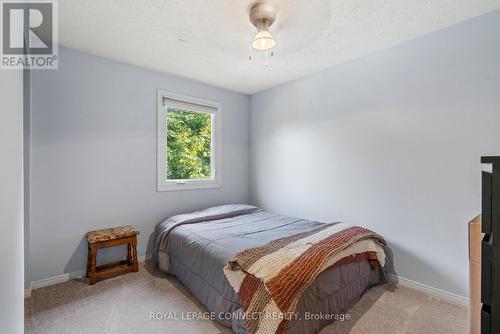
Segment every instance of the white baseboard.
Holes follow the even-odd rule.
[[[86,270],[82,270],[74,272],[67,273],[37,281],[31,283],[31,289],[27,289],[24,294],[25,298],[31,297],[31,291],[37,289],[57,284],[65,282],[74,279],[86,277]],[[152,257],[151,253],[147,255],[139,256],[137,261],[140,263],[144,263],[146,260],[150,260]]]
[[[468,305],[469,299],[463,296],[455,294],[433,287],[420,283],[392,274],[388,274],[388,278],[391,283],[397,284],[420,291],[439,299],[456,304],[463,305]],[[72,273],[68,273],[33,282],[31,283],[32,288],[25,290],[25,298],[31,297],[31,291],[36,289],[53,285],[68,281],[74,279],[86,277],[86,270],[80,270]],[[153,255],[149,254],[148,255],[138,256],[138,262],[143,263],[147,260],[151,260],[152,256]]]
[[[462,296],[449,292],[433,287],[407,279],[393,274],[388,274],[388,278],[390,282],[396,284],[416,290],[423,292],[436,298],[444,301],[456,304],[463,306],[468,306],[469,298]]]
[[[152,259],[152,254],[148,254],[147,255],[139,256],[138,258],[138,262],[140,263],[144,263],[147,259],[148,261]]]

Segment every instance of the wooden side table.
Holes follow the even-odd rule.
[[[92,231],[87,233],[88,247],[87,274],[89,281],[89,285],[94,285],[97,281],[118,275],[133,272],[139,272],[137,253],[137,236],[140,232],[132,226],[123,226],[100,230]],[[125,260],[96,266],[96,262],[97,252],[99,249],[118,246],[127,244],[127,259]]]

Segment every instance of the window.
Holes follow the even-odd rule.
[[[158,191],[185,190],[215,188],[220,187],[221,180],[220,175],[220,107],[218,103],[158,90],[158,155],[157,159]]]

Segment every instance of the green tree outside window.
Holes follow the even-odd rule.
[[[167,180],[198,179],[208,179],[212,177],[211,164],[212,152],[211,148],[212,142],[212,115],[208,113],[190,111],[171,107],[167,107],[167,149],[166,153],[167,169]]]

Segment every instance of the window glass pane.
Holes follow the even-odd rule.
[[[212,114],[200,112],[195,112],[171,107],[167,107],[167,147],[166,156],[167,180],[194,179],[208,179],[212,178],[211,162],[212,148]]]

